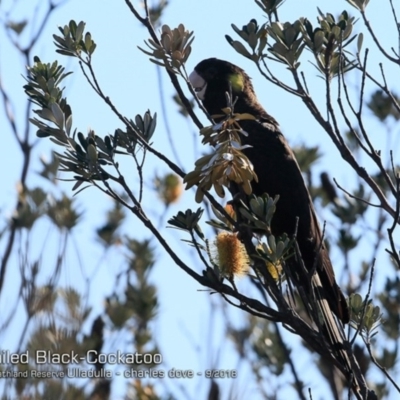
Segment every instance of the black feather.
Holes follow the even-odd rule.
[[[287,262],[296,285],[300,285],[309,296],[313,296],[318,304],[319,311],[322,316],[324,333],[330,343],[336,350],[350,370],[350,363],[343,347],[345,336],[341,325],[332,314],[333,313],[344,323],[349,323],[349,313],[345,298],[337,284],[329,255],[323,243],[322,233],[318,223],[313,204],[294,154],[280,130],[277,121],[266,112],[257,99],[249,76],[240,68],[228,62],[213,58],[201,61],[194,70],[206,81],[207,85],[203,100],[206,110],[212,115],[221,114],[221,109],[227,106],[225,93],[232,90],[232,97],[235,102],[234,113],[249,113],[256,117],[256,121],[250,120],[240,121],[241,128],[249,134],[244,136],[241,143],[252,146],[243,151],[252,163],[259,182],[252,182],[253,194],[260,196],[265,193],[272,197],[276,195],[280,196],[271,226],[273,235],[280,236],[285,233],[291,237],[297,228],[297,237],[298,248],[305,267],[309,271],[316,271],[311,280],[311,293],[308,274],[300,273],[299,264],[295,257],[289,258]],[[233,185],[230,189],[234,196],[239,189]]]

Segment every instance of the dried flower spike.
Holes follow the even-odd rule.
[[[223,275],[229,277],[240,276],[248,272],[249,264],[249,258],[244,246],[237,237],[237,233],[224,232],[220,232],[217,236],[214,243],[216,256],[214,262],[218,265],[220,270]]]

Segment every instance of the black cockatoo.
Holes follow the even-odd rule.
[[[260,197],[265,193],[272,197],[280,195],[271,225],[272,234],[279,236],[285,233],[291,238],[295,232],[297,219],[298,219],[297,236],[298,247],[307,270],[316,272],[310,281],[324,321],[324,329],[332,344],[340,344],[343,340],[343,336],[341,328],[334,319],[332,312],[344,323],[349,322],[349,311],[343,294],[336,282],[334,273],[328,253],[323,243],[323,239],[312,201],[294,154],[282,133],[276,120],[266,112],[257,99],[249,76],[240,68],[226,61],[210,58],[199,63],[191,74],[189,79],[203,105],[210,115],[221,115],[221,109],[227,107],[226,92],[232,92],[235,113],[248,113],[254,116],[256,120],[239,120],[240,127],[248,134],[242,136],[242,144],[252,146],[242,151],[253,164],[259,182],[252,181],[252,193]],[[296,275],[296,268],[300,268],[294,256],[287,260],[290,270]],[[297,283],[307,292],[310,285],[299,275]],[[230,190],[234,196],[238,190],[233,184]]]

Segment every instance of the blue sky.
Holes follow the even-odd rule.
[[[149,35],[130,12],[123,0],[71,0],[52,15],[35,50],[42,60],[48,62],[58,59],[68,69],[76,72],[66,80],[66,93],[73,110],[74,126],[85,133],[91,127],[99,136],[111,133],[121,124],[108,107],[94,93],[78,70],[76,60],[56,55],[51,34],[57,33],[57,26],[68,24],[70,19],[83,20],[97,44],[94,60],[94,67],[99,81],[104,91],[113,101],[122,114],[132,118],[138,113],[142,114],[148,109],[159,114],[159,124],[154,138],[154,147],[173,158],[164,127],[162,115],[156,68],[138,48]],[[188,73],[202,59],[214,56],[239,64],[251,76],[260,101],[279,122],[284,133],[292,145],[304,143],[311,146],[318,145],[325,156],[317,167],[319,171],[326,170],[350,191],[355,183],[350,169],[341,159],[333,145],[300,101],[263,80],[252,63],[237,54],[226,42],[224,34],[237,38],[229,25],[233,23],[240,27],[254,17],[262,24],[264,17],[253,1],[201,1],[171,0],[162,20],[172,28],[181,23],[196,33],[192,53],[187,64]],[[193,369],[203,367],[207,358],[204,338],[207,334],[210,306],[208,295],[200,291],[198,285],[182,272],[157,248],[158,260],[152,278],[158,288],[161,301],[158,320],[155,330],[170,368]],[[5,121],[3,109],[0,109],[0,124],[4,150],[0,162],[3,188],[0,197],[0,210],[9,215],[15,200],[15,186],[20,170],[21,160],[18,149]],[[196,128],[177,114],[175,104],[168,101],[174,92],[166,74],[163,74],[163,86],[169,122],[176,147],[185,170],[190,171],[196,158],[193,140]],[[20,57],[11,49],[2,30],[0,36],[0,69],[5,87],[12,94],[17,121],[23,117],[19,105],[26,100],[22,89],[24,72]],[[101,247],[94,247],[90,254],[82,253],[84,263],[92,271],[100,264],[99,272],[93,275],[93,286],[101,289],[92,291],[91,300],[95,316],[102,311],[104,296],[112,290],[109,284],[118,265],[113,265],[118,249],[107,254],[104,259]],[[73,241],[92,240],[92,230],[104,221],[102,215],[111,205],[111,201],[96,189],[89,189],[79,195],[77,201],[85,211],[84,223],[74,234]],[[303,15],[316,25],[317,7],[336,15],[344,9],[356,15],[356,11],[344,1],[325,1],[322,9],[320,1],[312,0],[300,3],[294,0],[287,0],[280,12],[281,21],[292,21]],[[389,18],[389,3],[381,5],[372,1],[367,11],[378,34],[385,34]],[[80,269],[74,245],[70,244],[69,262],[62,275],[62,284],[79,284]],[[309,88],[320,104],[324,105],[324,87],[322,79],[315,79],[316,71],[310,64],[304,63],[301,68],[307,73]],[[186,192],[178,204],[168,209],[168,218],[180,210],[197,207],[193,200],[193,192]],[[148,178],[166,172],[165,166],[149,155],[145,170]],[[154,199],[154,192],[148,191],[145,198],[145,208],[150,216],[157,215],[161,206]],[[40,155],[48,155],[55,147],[50,141],[41,140],[35,150],[34,159]],[[203,398],[207,388],[198,381],[185,382],[191,395],[200,393]],[[232,369],[236,361],[228,356],[229,344],[223,351],[219,367]],[[225,333],[216,319],[213,329],[215,336],[212,347],[218,346]],[[377,52],[371,51],[370,63],[372,72],[378,72],[378,62],[383,61]],[[180,246],[179,241],[183,236],[178,232],[169,230],[165,234],[174,246]],[[132,229],[139,239],[148,235],[136,220],[131,219]],[[382,139],[378,132],[379,126],[372,119],[369,126],[374,133],[373,137],[379,148]],[[135,167],[125,162],[126,177],[135,185]],[[283,80],[291,83],[289,72],[280,67],[274,69]],[[189,265],[195,262],[194,254],[185,249],[182,256]],[[31,185],[44,183],[32,172],[28,181]],[[299,370],[308,369],[309,357],[298,361]],[[396,39],[384,35],[387,46],[397,47]],[[60,182],[60,188],[69,194],[72,185]],[[17,19],[28,10],[20,5],[15,14]],[[120,395],[124,390],[124,381],[114,388]],[[16,277],[9,269],[8,279],[11,284]],[[7,9],[11,1],[3,0],[0,7]],[[49,226],[46,231],[36,230],[35,235],[49,234]],[[203,349],[197,353],[190,338]],[[317,399],[322,388],[312,388]],[[34,160],[32,170],[39,170],[39,164]],[[359,82],[350,78],[350,85],[358,86]],[[241,377],[237,386],[246,383],[246,378]],[[7,306],[0,303],[0,313]],[[245,283],[240,281],[243,290],[247,290]],[[371,42],[366,36],[365,45]],[[5,339],[12,343],[12,336]],[[14,298],[11,292],[7,299]],[[256,394],[252,393],[252,398],[257,399]],[[388,74],[393,73],[390,66]]]

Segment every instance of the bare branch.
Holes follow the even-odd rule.
[[[381,203],[381,207],[393,217],[395,216],[395,211],[389,203],[385,195],[379,186],[369,174],[364,167],[361,167],[348,147],[345,143],[340,141],[337,136],[330,123],[323,118],[318,108],[310,96],[304,91],[296,71],[291,71],[295,80],[299,92],[304,94],[301,97],[303,101],[314,117],[328,134],[333,141],[340,153],[342,158],[345,160],[370,187],[376,195]]]
[[[393,153],[391,150],[391,160],[393,173],[395,177],[396,183],[396,189],[397,193],[396,200],[396,212],[394,220],[392,226],[388,229],[389,243],[390,241],[391,251],[386,250],[396,262],[398,268],[400,268],[400,261],[399,252],[395,247],[393,235],[397,225],[396,221],[398,221],[400,216],[400,177],[398,172],[396,172],[393,159]]]
[[[185,96],[176,76],[173,72],[168,69],[166,69],[167,74],[169,75],[170,79],[182,102],[186,110],[198,128],[201,129],[203,126],[191,107],[189,100]],[[125,0],[125,2],[131,11],[134,15],[147,29],[150,35],[154,42],[160,45],[160,42],[155,32],[148,15],[144,18],[140,16],[140,15],[132,4],[130,0]]]
[[[341,190],[347,195],[352,198],[358,201],[362,202],[367,205],[372,207],[381,208],[381,205],[379,204],[374,204],[367,201],[359,197],[355,196],[351,193],[346,190],[341,186],[340,186],[335,178],[333,178],[334,181],[337,187]]]
[[[364,343],[365,343],[369,354],[371,359],[374,364],[389,380],[393,385],[397,391],[398,392],[400,393],[400,387],[396,382],[391,376],[385,367],[381,366],[378,362],[373,354],[373,352],[371,346],[371,342],[368,340],[364,339]]]
[[[392,56],[387,53],[385,49],[381,45],[379,40],[375,34],[371,26],[371,25],[366,16],[365,11],[361,10],[361,14],[365,25],[367,29],[371,35],[373,40],[378,48],[385,57],[390,61],[400,66],[400,62],[399,58],[392,57]]]

